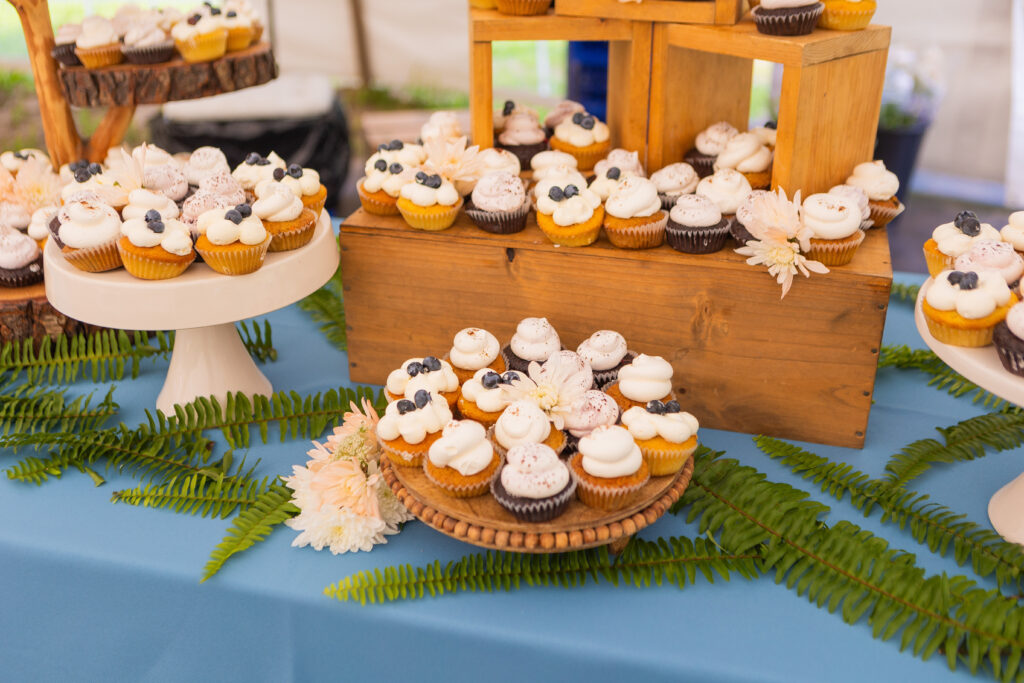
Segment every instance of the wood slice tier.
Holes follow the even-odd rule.
[[[693,459],[689,459],[683,469],[674,475],[652,478],[643,488],[637,502],[629,508],[613,512],[590,508],[574,499],[563,514],[547,523],[521,522],[499,505],[490,494],[468,499],[451,498],[439,491],[426,477],[421,468],[393,466],[385,456],[381,461],[382,474],[394,493],[415,517],[447,535],[470,544],[495,550],[528,553],[558,553],[611,544],[615,548],[634,534],[659,519],[683,494],[693,474]]]
[[[59,73],[67,101],[72,105],[82,107],[119,106],[131,106],[201,98],[251,87],[268,82],[277,76],[277,67],[270,44],[264,42],[241,51],[229,53],[220,59],[203,63],[188,63],[179,57],[165,63],[153,65],[137,65],[125,63],[105,68],[65,67]]]
[[[44,283],[26,287],[7,289],[0,288],[0,343],[15,341],[31,338],[37,346],[47,336],[53,337],[63,334],[70,336],[80,333],[87,333],[100,329],[93,326],[86,325],[59,312],[50,305],[45,295]]]

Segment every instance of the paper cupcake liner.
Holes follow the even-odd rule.
[[[469,5],[476,8],[483,9],[494,9],[496,6],[495,0],[469,0]]]
[[[178,261],[165,261],[142,256],[122,247],[119,240],[117,248],[123,264],[129,274],[140,279],[149,280],[160,280],[173,278],[182,274],[195,261],[195,251],[186,260]]]
[[[666,211],[670,211],[674,206],[679,197],[683,194],[675,195],[670,195],[663,193],[659,193],[659,198],[661,201],[662,209]]]
[[[324,208],[327,198],[326,187],[321,184],[317,193],[310,195],[304,195],[300,198],[304,206],[312,211],[318,220]]]
[[[303,246],[311,241],[315,231],[316,221],[311,212],[306,216],[308,210],[304,209],[299,218],[305,216],[307,221],[305,224],[293,229],[278,232],[274,230],[275,222],[264,221],[264,224],[272,239],[269,248],[269,252],[278,252],[294,250]]]
[[[683,253],[700,254],[706,254],[716,252],[724,248],[726,240],[729,235],[729,221],[724,220],[718,225],[707,228],[687,228],[676,223],[670,219],[666,229],[666,241],[674,249]]]
[[[552,0],[496,0],[496,5],[499,12],[504,14],[521,15],[537,15],[546,13],[551,4]]]
[[[876,10],[876,4],[872,2],[864,2],[866,9],[851,10],[847,9],[838,9],[827,5],[817,24],[819,28],[850,31],[855,30],[862,30],[868,26]]]
[[[126,61],[133,64],[146,65],[157,64],[169,61],[174,56],[175,50],[174,41],[168,40],[156,45],[142,47],[122,46],[122,51]]]
[[[577,483],[577,496],[579,500],[589,507],[610,511],[621,509],[626,507],[632,503],[650,477],[649,473],[643,480],[633,486],[610,486],[591,483],[588,479],[578,476],[573,465],[583,457],[578,453],[570,459],[570,475]]]
[[[259,42],[262,36],[264,31],[264,25],[257,20],[253,24],[253,37],[252,42],[255,44]]]
[[[869,202],[870,217],[874,224],[874,226],[879,228],[884,227],[904,211],[906,207],[901,202],[895,207],[888,205],[877,204],[874,202]]]
[[[105,244],[93,247],[77,249],[70,247],[65,247],[62,252],[67,261],[81,270],[89,272],[103,272],[116,269],[122,266],[122,262],[118,252],[116,239]]]
[[[547,498],[531,499],[511,494],[502,486],[499,469],[499,476],[495,476],[490,483],[490,490],[495,500],[505,509],[520,521],[537,523],[548,521],[557,517],[565,511],[576,493],[577,481],[570,475],[568,484],[562,490]]]
[[[830,240],[811,238],[810,243],[810,248],[806,255],[808,259],[817,261],[828,267],[848,265],[852,260],[857,249],[866,236],[863,230],[857,230],[853,235],[847,238],[836,240]]]
[[[62,65],[67,66],[81,66],[82,63],[75,53],[75,43],[67,43],[56,45],[51,52],[51,56]]]
[[[592,170],[596,164],[607,156],[611,148],[611,142],[607,141],[603,143],[596,143],[586,147],[580,148],[561,141],[556,138],[552,138],[549,144],[554,149],[565,152],[573,156],[577,161],[578,170],[583,174]]]
[[[256,271],[262,266],[273,237],[269,236],[259,245],[248,245],[247,249],[241,250],[201,249],[197,247],[196,250],[210,268],[225,275],[245,275]]]
[[[503,212],[491,212],[478,209],[470,203],[466,205],[465,212],[475,225],[486,232],[494,234],[511,234],[521,232],[525,227],[532,203],[527,199],[521,208],[515,211]]]
[[[404,203],[398,204],[398,209],[406,223],[413,228],[428,231],[439,231],[447,229],[454,223],[463,204],[463,200],[459,199],[457,203],[442,212],[431,211],[427,212],[405,207]],[[426,207],[431,209],[434,207]]]
[[[1024,376],[1024,342],[1010,331],[1005,320],[998,323],[994,328],[993,341],[1003,367],[1009,372],[1018,376]]]
[[[109,45],[87,48],[75,47],[75,54],[84,67],[92,69],[101,68],[118,64],[125,60],[119,43]]]
[[[631,350],[627,350],[626,354],[618,366],[609,370],[599,371],[593,371],[594,380],[599,390],[611,383],[617,381],[618,375],[621,368],[630,363],[638,354]]]
[[[225,27],[206,33],[197,35],[187,40],[176,40],[175,44],[179,53],[186,62],[196,63],[212,61],[225,55],[228,31]]]
[[[779,11],[767,10],[760,6],[754,9],[751,13],[758,31],[765,34],[790,36],[811,34],[824,9],[824,4],[819,2],[804,8],[788,9]]]
[[[385,444],[383,440],[378,439],[379,444],[391,462],[398,466],[411,467],[422,467],[423,455],[420,453],[415,453],[404,450],[401,450]]]
[[[500,149],[510,152],[516,156],[519,161],[521,168],[529,169],[532,157],[541,152],[546,151],[549,147],[547,140],[535,144],[513,145],[507,145],[496,143],[495,146]]]
[[[567,226],[558,226],[549,215],[537,214],[538,226],[548,239],[555,245],[577,247],[590,245],[597,240],[602,226],[604,215],[603,208],[598,207],[590,218],[583,223]]]
[[[62,249],[66,246],[60,238],[59,233],[60,223],[57,215],[54,215],[48,226],[51,235],[56,245],[61,249]]]
[[[665,230],[668,219],[668,212],[661,211],[656,214],[657,218],[651,222],[641,225],[618,228],[614,228],[604,225],[605,233],[611,243],[617,247],[627,249],[646,249],[655,248],[662,245],[665,240]]]
[[[713,175],[714,171],[714,164],[716,157],[700,153],[695,147],[688,151],[684,157],[684,161],[692,166],[697,173],[699,178],[703,178]]]
[[[754,236],[736,219],[734,218],[730,221],[729,230],[731,236],[736,242],[742,246],[746,244],[746,242],[754,240]]]
[[[43,257],[41,253],[34,260],[22,268],[12,269],[4,269],[0,268],[0,287],[11,288],[23,287],[42,282],[44,278],[43,265]]]
[[[923,251],[928,271],[930,276],[935,277],[939,275],[942,271],[952,268],[955,262],[955,258],[939,251],[933,239],[929,239],[923,247]]]
[[[982,347],[991,344],[993,340],[994,325],[991,327],[975,329],[966,329],[952,326],[934,319],[926,314],[925,319],[930,332],[935,339],[943,343],[963,347]]]
[[[226,40],[226,51],[231,52],[243,50],[249,47],[253,42],[255,33],[252,27],[237,26],[229,28]]]
[[[650,448],[646,448],[641,444],[637,444],[640,448],[645,461],[647,462],[651,477],[663,476],[673,474],[681,470],[689,458],[695,451],[698,444],[696,443],[691,447],[670,449],[670,450]]]
[[[363,209],[372,214],[383,216],[395,216],[400,214],[397,204],[397,198],[390,198],[391,202],[385,202],[369,195],[364,191],[362,181],[357,182],[357,192]]]
[[[567,442],[567,437],[565,433],[555,429],[552,424],[551,430],[551,434],[541,443],[552,448],[556,455],[561,455],[565,449]],[[507,454],[507,449],[500,444],[494,435],[494,424],[487,428],[486,436],[496,452],[504,459]],[[552,437],[556,434],[560,434],[561,438],[560,443],[555,440],[559,437]]]
[[[428,457],[422,457],[422,470],[426,478],[446,495],[456,498],[470,498],[483,495],[489,491],[493,481],[500,471],[503,463],[503,457],[499,457],[498,464],[493,467],[493,471],[483,481],[459,484],[439,480],[432,471],[435,466],[430,462]],[[493,460],[485,469],[492,467]]]

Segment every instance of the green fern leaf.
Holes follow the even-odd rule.
[[[264,320],[262,327],[255,322],[250,323],[246,321],[239,321],[237,325],[240,336],[248,352],[261,363],[277,360],[277,350],[273,347],[272,330],[269,321]]]
[[[255,480],[244,477],[217,480],[198,474],[179,479],[173,478],[165,484],[152,484],[114,492],[110,501],[136,506],[170,509],[179,513],[209,517],[225,518],[238,508],[244,508],[254,503],[269,487],[269,479]]]
[[[321,332],[333,346],[342,351],[347,350],[347,337],[340,264],[338,269],[330,281],[321,288],[298,303],[299,308],[308,313],[311,319],[318,324]]]
[[[92,394],[77,397],[69,401],[64,390],[49,391],[44,388],[21,384],[8,394],[0,395],[0,435],[5,436],[12,433],[30,434],[54,430],[62,432],[100,429],[109,418],[118,412],[119,407],[112,399],[114,388],[110,389],[102,401],[96,407],[91,406]]]
[[[979,403],[992,410],[1010,413],[1020,413],[1022,409],[979,387],[954,371],[929,349],[911,349],[905,345],[892,346],[886,345],[880,349],[878,368],[916,369],[931,376],[928,385],[947,392],[952,395],[958,397],[974,393],[971,397],[973,403]]]
[[[906,284],[893,281],[891,288],[890,297],[902,302],[909,303],[913,305],[916,301],[921,285],[915,284]]]

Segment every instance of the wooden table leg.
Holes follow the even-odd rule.
[[[115,146],[121,143],[130,124],[135,111],[135,106],[113,106],[109,108],[88,142],[87,157],[90,161],[99,163],[104,161],[110,147]]]

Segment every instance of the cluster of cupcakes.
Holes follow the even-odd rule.
[[[102,68],[124,62],[149,65],[167,62],[179,54],[186,62],[195,63],[215,60],[230,52],[243,50],[258,41],[263,31],[263,22],[248,0],[226,0],[220,5],[206,2],[184,14],[175,7],[143,9],[133,4],[122,5],[110,18],[97,15],[88,16],[81,22],[65,23],[56,30],[53,57],[64,66],[84,66],[88,68]]]
[[[751,0],[752,17],[759,32],[771,35],[806,35],[812,33],[815,27],[836,30],[862,30],[868,27],[877,7],[876,0]]]
[[[612,511],[630,506],[651,477],[669,476],[681,470],[697,446],[698,420],[682,409],[672,390],[673,367],[663,358],[631,352],[621,334],[607,329],[596,332],[571,351],[564,349],[559,335],[545,318],[523,319],[506,345],[481,328],[465,328],[456,334],[446,357],[410,358],[386,378],[386,393],[389,403],[376,431],[382,448],[396,467],[421,467],[427,479],[445,495],[462,498],[490,495],[520,521],[541,522],[558,517],[575,497],[589,507]]]
[[[45,152],[31,148],[0,152],[0,287],[21,287],[39,283],[43,280],[42,249],[47,239],[49,214],[59,204],[62,183]]]

